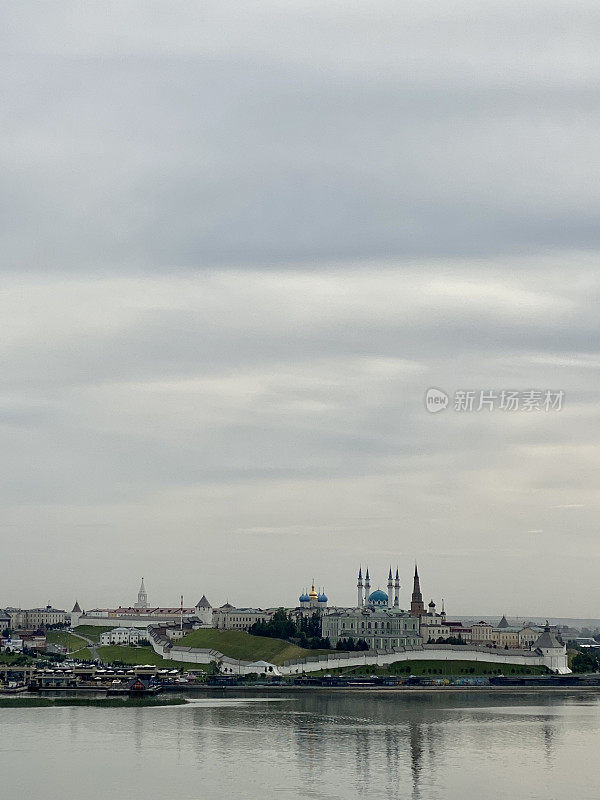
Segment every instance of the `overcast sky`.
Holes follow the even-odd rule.
[[[335,604],[353,604],[358,564],[370,567],[373,586],[384,586],[389,565],[400,568],[403,606],[408,605],[414,560],[419,560],[423,591],[452,612],[600,617],[598,520],[600,475],[599,388],[600,10],[596,2],[294,2],[20,2],[4,3],[0,45],[0,259],[0,406],[1,564],[0,605],[103,606],[133,602],[143,574],[151,603],[177,605],[182,591],[191,605],[205,592],[212,604],[292,605],[313,577]],[[454,391],[564,390],[561,411],[454,411]],[[430,415],[423,404],[427,387],[443,389],[451,398],[447,410]]]

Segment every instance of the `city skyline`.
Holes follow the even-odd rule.
[[[150,608],[178,608],[182,602],[185,609],[193,608],[201,595],[208,596],[215,608],[227,603],[232,603],[239,608],[293,608],[299,606],[300,595],[310,590],[312,585],[319,592],[323,591],[328,595],[328,607],[356,607],[356,583],[354,587],[354,599],[350,598],[351,593],[346,585],[339,597],[332,596],[326,582],[311,578],[307,583],[300,584],[295,596],[275,599],[271,602],[257,602],[255,598],[247,598],[247,603],[230,592],[217,590],[214,594],[199,587],[196,591],[189,594],[177,592],[171,597],[148,592],[144,600]],[[47,605],[69,612],[74,602],[85,611],[110,608],[136,608],[141,597],[132,590],[131,592],[122,591],[118,597],[107,597],[97,590],[83,596],[78,596],[63,603],[48,599]],[[521,620],[550,618],[563,619],[592,620],[597,618],[583,614],[568,614],[552,613],[546,609],[538,613],[506,610],[509,605],[508,601],[501,610],[468,608],[457,610],[451,605],[451,615],[461,617],[508,617]],[[379,590],[387,594],[388,578],[379,581],[380,571],[373,571],[370,567],[359,565],[364,578],[368,569],[370,576],[370,593]],[[413,588],[413,573],[407,583],[400,583],[399,602],[394,604],[410,611]],[[423,591],[422,598],[425,608],[433,600],[438,611],[444,607],[448,608],[448,598],[440,593]],[[5,602],[3,607],[44,608],[47,603]],[[86,602],[85,596],[102,598],[97,602]],[[147,576],[141,576],[142,588],[146,591],[144,584],[148,583]],[[395,570],[389,564],[387,571],[392,570],[395,585]],[[363,588],[363,598],[368,596]]]

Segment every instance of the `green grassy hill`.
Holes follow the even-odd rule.
[[[146,646],[137,647],[116,645],[111,645],[107,646],[99,646],[97,650],[104,664],[110,664],[114,662],[119,662],[129,665],[152,665],[167,669],[185,669],[206,670],[207,665],[180,662],[167,659],[164,659],[150,647]]]
[[[87,642],[83,639],[65,630],[52,630],[47,632],[46,637],[48,642],[66,647],[67,652],[72,653],[87,648]]]
[[[93,661],[92,652],[86,647],[77,651],[73,654],[74,658],[80,661]]]
[[[78,626],[73,629],[73,633],[82,635],[97,643],[99,642],[101,633],[112,630],[112,627],[107,627],[88,625],[81,626]]]
[[[290,659],[296,659],[328,652],[323,650],[309,650],[301,648],[284,640],[250,635],[244,631],[223,631],[208,628],[193,631],[182,638],[177,644],[188,647],[205,648],[212,648],[232,658],[248,661],[264,660],[279,665]]]

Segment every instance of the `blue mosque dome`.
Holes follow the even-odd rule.
[[[322,602],[324,603],[328,602],[328,599],[325,593],[323,592],[319,594],[318,598],[318,602]]]
[[[375,606],[388,606],[388,596],[383,590],[377,589],[370,594],[368,598],[368,604]]]

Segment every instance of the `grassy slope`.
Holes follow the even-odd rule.
[[[327,652],[322,650],[309,650],[298,647],[284,640],[250,635],[244,631],[222,631],[214,629],[200,629],[187,634],[178,642],[181,646],[214,649],[229,657],[248,661],[263,660],[276,664],[283,664],[286,660],[321,654]]]
[[[77,651],[76,650],[75,659],[81,661],[92,661],[92,652],[86,647],[82,649]]]
[[[107,664],[117,661],[130,665],[152,665],[170,669],[189,669],[201,670],[206,668],[206,665],[179,662],[171,660],[164,659],[150,647],[133,647],[117,645],[111,645],[96,648],[103,662]]]
[[[46,636],[48,642],[65,646],[68,652],[71,653],[82,649],[87,648],[87,642],[83,639],[65,630],[52,630],[47,632]]]
[[[82,626],[79,626],[73,629],[75,634],[81,634],[92,640],[93,642],[97,643],[99,642],[101,633],[112,630],[112,627],[107,627],[97,626],[86,625]]]

